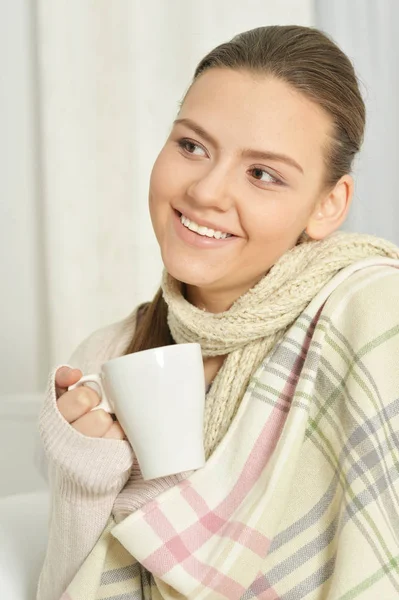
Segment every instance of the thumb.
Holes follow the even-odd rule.
[[[64,393],[70,385],[72,385],[78,381],[82,377],[82,373],[80,369],[72,368],[64,366],[58,369],[56,373],[55,380],[57,389],[60,393]]]

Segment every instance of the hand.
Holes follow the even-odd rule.
[[[67,422],[75,429],[84,435],[91,437],[99,437],[117,439],[121,440],[126,438],[124,431],[118,422],[113,420],[112,416],[102,409],[92,411],[92,409],[100,403],[100,396],[91,387],[85,386],[80,386],[68,392],[68,387],[76,383],[82,376],[82,372],[78,369],[73,369],[66,367],[62,367],[57,370],[55,378],[56,387],[57,405],[60,412]]]

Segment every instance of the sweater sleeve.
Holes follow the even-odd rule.
[[[47,549],[37,588],[37,600],[58,600],[98,540],[111,514],[115,499],[128,480],[133,462],[133,451],[128,441],[88,437],[75,430],[62,416],[57,407],[55,384],[55,374],[58,368],[65,365],[58,365],[50,373],[46,395],[39,419],[39,432],[48,466],[48,476],[51,498]],[[121,338],[130,338],[134,332],[135,313],[129,319],[94,333],[81,344],[72,356],[66,366],[80,368],[84,374],[97,372],[105,360],[121,355]],[[116,346],[111,344],[115,337],[119,340]]]

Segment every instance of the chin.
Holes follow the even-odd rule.
[[[212,267],[202,261],[194,261],[189,257],[165,256],[163,253],[162,258],[165,267],[169,274],[177,280],[188,285],[199,287],[207,287],[217,282],[222,278],[224,274],[219,272],[219,269],[212,269]]]

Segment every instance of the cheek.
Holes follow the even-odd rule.
[[[176,154],[168,143],[160,152],[152,168],[149,185],[149,207],[150,217],[154,231],[159,243],[163,236],[170,218],[171,205],[174,205],[177,197],[179,197],[179,181],[176,175],[179,171],[179,166],[176,159]]]
[[[157,196],[159,192],[162,188],[162,182],[164,179],[164,162],[163,151],[161,151],[156,160],[151,171],[150,182],[149,189],[150,187],[150,196],[153,198]]]
[[[241,217],[242,222],[249,238],[264,245],[277,240],[281,241],[285,238],[290,241],[292,235],[296,235],[305,219],[303,210],[298,209],[300,199],[291,200],[281,194],[278,198],[265,198],[265,202],[259,203],[242,212]]]
[[[160,209],[170,193],[170,177],[168,177],[168,170],[166,166],[165,156],[163,151],[160,152],[153,166],[150,178],[149,187],[149,203],[150,215],[154,226],[158,217],[159,220],[160,214]]]
[[[165,146],[161,151],[155,162],[151,173],[150,182],[150,189],[154,197],[158,200],[166,199],[172,196],[176,193],[178,185],[178,180],[177,176],[179,171],[175,153],[169,146]]]

